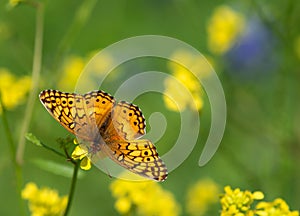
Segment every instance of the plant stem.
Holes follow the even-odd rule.
[[[23,180],[22,179],[22,170],[20,166],[16,161],[16,150],[11,131],[9,127],[9,126],[6,113],[6,109],[2,101],[1,94],[0,95],[0,106],[2,110],[2,113],[0,114],[2,119],[5,132],[5,133],[7,137],[10,148],[11,161],[12,161],[14,168],[15,172],[16,184],[16,192],[19,199],[20,213],[21,215],[25,215],[25,208],[24,203],[21,196],[22,184]]]
[[[9,127],[7,118],[6,113],[6,109],[2,101],[2,98],[0,93],[0,108],[2,112],[1,115],[0,113],[3,122],[5,133],[7,137],[9,144],[10,149],[11,159],[14,164],[16,163],[15,156],[16,158],[15,152],[16,154],[15,146],[13,141],[13,137]]]
[[[32,78],[32,88],[30,93],[29,96],[26,108],[25,115],[23,123],[17,148],[16,160],[19,165],[22,165],[23,161],[23,156],[25,148],[25,134],[28,130],[33,111],[35,101],[37,94],[40,74],[42,61],[42,57],[43,35],[43,26],[44,8],[42,3],[37,3],[36,6],[36,29],[34,49],[33,63]]]
[[[74,164],[74,169],[71,185],[69,193],[67,206],[65,211],[64,216],[67,216],[69,212],[72,202],[75,190],[77,179],[78,172],[80,163],[80,161],[76,161],[75,166]]]
[[[49,150],[58,155],[64,157],[62,158],[66,158],[66,156],[62,153],[58,151],[57,150],[52,148],[52,147],[49,146],[44,144],[44,143],[41,142],[41,145],[48,150]]]

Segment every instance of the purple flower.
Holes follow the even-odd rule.
[[[229,73],[243,77],[248,78],[266,75],[274,71],[278,57],[275,53],[275,45],[276,43],[275,38],[271,31],[257,19],[252,19],[247,24],[245,32],[238,42],[227,53],[225,57]]]

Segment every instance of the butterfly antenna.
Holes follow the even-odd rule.
[[[104,165],[105,171],[106,169],[106,174],[107,174],[109,178],[113,178],[112,177],[108,169],[107,170],[107,166]]]

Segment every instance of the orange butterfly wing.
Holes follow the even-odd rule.
[[[55,90],[43,90],[39,96],[40,100],[49,113],[64,127],[69,131],[81,139],[88,141],[94,141],[99,134],[98,125],[103,125],[115,102],[112,96],[102,91],[93,91],[83,95],[72,93],[66,93]]]

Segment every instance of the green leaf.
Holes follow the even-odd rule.
[[[36,145],[42,147],[43,146],[41,142],[36,136],[31,133],[26,133],[25,136],[26,139]]]
[[[73,174],[73,167],[65,165],[48,160],[38,158],[31,160],[31,162],[38,167],[53,174],[70,178],[72,178]],[[79,170],[78,177],[79,178],[81,178],[85,176],[84,172],[80,171]]]

